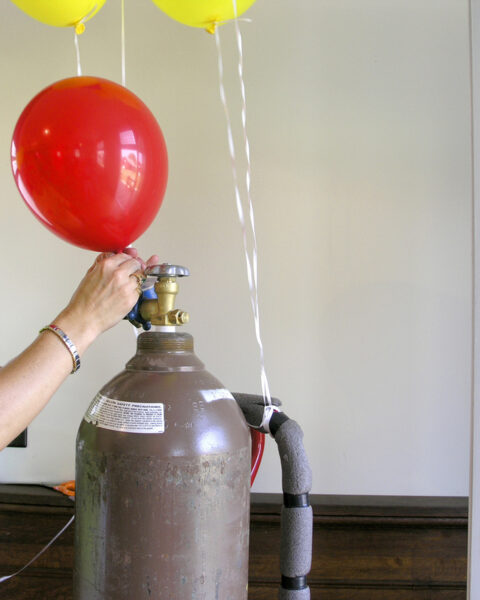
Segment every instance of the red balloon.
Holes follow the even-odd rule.
[[[153,114],[140,99],[124,87],[105,79],[84,76],[65,79],[51,85],[38,94],[24,109],[15,127],[11,148],[12,171],[19,191],[27,205],[38,219],[51,231],[63,239],[81,247],[97,251],[121,251],[141,235],[149,226],[158,212],[165,192],[168,170],[167,150],[162,132]]]

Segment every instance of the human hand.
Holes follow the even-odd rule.
[[[112,327],[124,317],[137,302],[139,295],[139,276],[143,277],[143,272],[145,268],[159,262],[158,256],[154,255],[145,262],[139,257],[136,249],[128,248],[122,253],[103,253],[98,256],[79,285],[67,307],[59,315],[54,322],[69,335],[81,352],[101,333]]]

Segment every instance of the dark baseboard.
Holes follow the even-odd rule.
[[[468,498],[373,496],[333,496],[313,495],[311,499],[314,512],[314,533],[312,569],[308,579],[313,600],[466,600]],[[73,503],[63,495],[42,486],[0,485],[0,577],[20,569],[59,531],[73,513]],[[279,579],[279,562],[281,494],[252,494],[251,521],[249,600],[271,600],[276,599]],[[73,525],[31,566],[20,575],[0,585],[0,597],[4,600],[72,600]]]

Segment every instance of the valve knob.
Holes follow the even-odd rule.
[[[189,276],[190,272],[188,268],[180,265],[175,265],[168,263],[164,263],[159,265],[155,265],[148,267],[145,271],[145,277],[180,277]]]

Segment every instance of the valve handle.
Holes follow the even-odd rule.
[[[154,265],[146,268],[144,273],[146,277],[158,277],[156,278],[165,277],[180,277],[189,276],[190,272],[188,268],[180,265],[175,265],[168,263],[164,263],[159,265]]]

